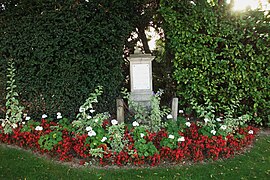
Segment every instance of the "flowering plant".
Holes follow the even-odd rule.
[[[220,117],[216,117],[215,114],[215,109],[212,105],[210,101],[206,101],[207,107],[203,107],[203,106],[193,102],[193,107],[201,119],[202,117],[204,122],[199,122],[198,125],[202,127],[199,131],[204,135],[209,136],[213,136],[220,135],[225,138],[227,135],[231,134],[235,134],[237,130],[241,127],[245,127],[247,122],[251,120],[251,116],[247,114],[243,115],[239,117],[233,117],[233,111],[234,113],[233,107],[235,107],[236,106],[232,105],[232,109],[227,108],[227,112],[225,112],[225,116]]]
[[[132,122],[132,125],[121,123],[114,119],[108,121],[109,115],[105,113],[92,114],[96,111],[88,104],[91,111],[85,106],[77,120],[71,123],[59,113],[57,115],[58,122],[51,121],[47,120],[48,116],[42,116],[41,121],[34,121],[29,116],[25,116],[24,120],[13,129],[11,134],[4,134],[2,125],[0,128],[0,142],[4,143],[13,144],[58,157],[62,161],[69,161],[75,158],[80,158],[83,165],[86,161],[89,164],[98,163],[101,165],[111,165],[115,164],[120,166],[130,164],[139,165],[148,163],[153,166],[158,164],[162,161],[171,162],[180,162],[188,160],[199,161],[210,159],[227,158],[232,156],[243,148],[252,143],[257,132],[256,128],[244,124],[250,116],[245,115],[241,117],[235,122],[227,116],[227,120],[215,118],[211,113],[204,114],[204,122],[198,121],[190,121],[183,116],[179,117],[177,121],[169,118],[161,129],[151,132],[147,127],[136,120]],[[87,117],[91,114],[91,119]],[[85,109],[88,110],[87,114]]]
[[[158,164],[161,160],[177,162],[187,160],[199,161],[211,158],[211,159],[226,158],[233,156],[235,152],[240,150],[244,147],[252,142],[256,135],[257,129],[249,126],[245,127],[241,127],[233,134],[228,134],[225,139],[222,135],[206,136],[201,133],[202,127],[195,122],[190,122],[190,126],[186,126],[185,123],[181,123],[170,120],[166,127],[155,133],[151,133],[143,127],[134,123],[135,126],[129,128],[124,124],[117,124],[109,126],[104,126],[103,132],[88,126],[83,134],[75,134],[73,130],[64,128],[60,124],[43,119],[41,122],[36,123],[32,120],[25,125],[21,125],[17,128],[13,130],[13,134],[8,134],[0,133],[0,141],[4,143],[15,144],[19,146],[28,148],[55,156],[58,156],[60,160],[70,160],[73,158],[78,158],[83,159],[85,163],[87,159],[93,162],[98,162],[102,165],[112,164],[123,165],[132,163],[137,165],[147,163],[154,165]],[[23,128],[26,126],[30,128],[27,129]]]
[[[118,153],[122,151],[122,149],[126,146],[127,142],[128,141],[124,141],[125,124],[123,123],[119,124],[115,122],[117,120],[111,120],[114,122],[108,129],[108,134],[109,138],[108,142],[110,146],[114,152],[118,152]]]
[[[152,96],[151,95],[150,106],[150,110],[145,107],[140,105],[139,103],[135,102],[130,98],[130,94],[128,93],[126,89],[125,88],[122,92],[123,96],[128,100],[128,103],[130,108],[134,113],[134,118],[138,123],[142,123],[147,126],[144,127],[148,128],[151,131],[158,132],[162,126],[162,118],[166,116],[169,112],[169,109],[164,107],[161,110],[160,106],[160,102],[161,98],[159,97],[163,94],[163,90],[159,90],[157,93]]]
[[[183,134],[184,130],[184,126],[181,124],[184,122],[171,120],[165,124],[165,129],[166,127],[167,132],[166,136],[161,140],[160,145],[164,147],[169,147],[171,149],[176,149],[178,145],[178,142],[184,141],[182,134]]]
[[[57,145],[62,139],[62,132],[56,131],[55,131],[51,132],[51,133],[40,136],[40,140],[39,138],[38,142],[40,146],[40,148],[47,150],[52,150],[56,144]],[[43,129],[42,126],[38,126],[37,125],[38,129],[36,127],[36,130],[41,130]]]
[[[7,84],[6,107],[6,114],[5,119],[0,119],[1,125],[3,128],[4,133],[12,133],[12,129],[14,129],[18,127],[18,122],[19,124],[22,120],[22,116],[24,108],[24,107],[19,105],[18,94],[15,90],[16,90],[15,77],[15,72],[14,63],[12,59],[11,58],[8,62],[9,68],[8,66],[8,70],[9,74],[7,76],[9,80],[8,79]]]
[[[153,142],[147,140],[147,135],[148,137],[149,131],[148,133],[144,127],[137,126],[139,127],[134,127],[134,128],[131,132],[131,134],[135,142],[134,143],[134,148],[136,149],[136,153],[137,151],[139,157],[145,157],[152,156],[157,153],[158,153],[158,151],[154,145]]]

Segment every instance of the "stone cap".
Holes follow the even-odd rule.
[[[134,54],[130,54],[130,57],[127,59],[130,61],[150,61],[154,60],[155,56],[152,56],[152,54],[146,54],[136,53]]]

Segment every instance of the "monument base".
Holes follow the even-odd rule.
[[[140,91],[136,92],[131,92],[130,96],[131,100],[146,108],[148,110],[152,109],[151,108],[151,97],[153,96],[153,92],[151,91],[145,91],[139,92]]]

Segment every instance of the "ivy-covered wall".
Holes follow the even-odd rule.
[[[0,48],[0,57],[1,71],[4,72],[7,59],[12,58],[16,64],[16,78],[21,100],[29,112],[40,115],[43,113],[54,114],[59,111],[66,115],[73,115],[77,112],[79,107],[93,90],[99,85],[104,86],[104,93],[100,100],[98,108],[101,111],[113,111],[115,107],[115,99],[119,92],[123,80],[121,67],[123,62],[122,58],[124,42],[130,32],[130,22],[132,11],[132,2],[125,0],[121,1],[111,0],[67,1],[39,0],[37,1],[23,1],[17,3],[16,6],[6,3],[6,9],[1,12]],[[1,77],[3,80],[5,72]]]
[[[229,109],[235,109],[234,115],[246,113],[252,114],[257,121],[270,122],[270,57],[270,39],[269,34],[270,30],[269,21],[269,17],[262,12],[248,12],[240,14],[233,13],[226,4],[221,4],[214,6],[209,5],[205,0],[194,1],[195,3],[188,1],[180,1],[176,0],[168,1],[165,0],[161,2],[161,7],[160,11],[164,19],[164,28],[169,49],[166,49],[174,55],[173,61],[174,65],[174,78],[177,82],[177,93],[180,98],[181,106],[190,106],[190,102],[194,101],[203,106],[209,99],[216,108],[218,114],[223,113]]]

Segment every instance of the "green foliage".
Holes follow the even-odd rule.
[[[96,110],[93,110],[93,103],[98,103],[98,96],[99,96],[103,93],[102,88],[101,86],[98,86],[97,90],[96,88],[94,93],[90,93],[90,95],[83,105],[80,107],[79,112],[76,117],[77,117],[77,119],[81,120],[85,120],[89,119],[89,113],[88,111],[92,110],[93,112]],[[90,113],[92,114],[91,111]]]
[[[62,132],[58,131],[54,131],[50,133],[45,135],[41,136],[38,142],[40,146],[41,149],[50,150],[52,150],[56,144],[57,145],[62,139]]]
[[[98,95],[99,97],[102,93],[102,87],[99,86],[99,87],[95,89],[95,92],[91,93],[90,94],[89,98],[86,99],[84,104],[80,106],[79,111],[79,112],[77,115],[77,120],[73,121],[72,122],[72,126],[75,132],[79,134],[83,134],[86,132],[86,128],[89,127],[98,131],[99,133],[100,131],[98,139],[100,139],[104,136],[101,136],[105,133],[100,133],[104,131],[104,130],[102,127],[103,120],[109,118],[109,114],[107,112],[94,114],[95,112],[95,110],[93,108],[93,103],[98,103]]]
[[[7,92],[6,99],[6,114],[5,119],[2,120],[2,125],[4,128],[4,133],[12,133],[12,129],[18,127],[18,123],[22,121],[22,116],[24,108],[25,107],[20,106],[19,103],[18,97],[19,95],[16,91],[15,77],[15,73],[16,69],[15,69],[13,60],[11,58],[8,62],[8,72],[7,79],[8,77],[7,85],[7,89],[6,87]]]
[[[199,132],[207,136],[220,135],[224,137],[224,138],[229,134],[235,134],[235,133],[239,128],[247,126],[247,122],[249,122],[252,118],[251,116],[247,114],[237,117],[233,116],[234,114],[234,110],[236,105],[231,105],[232,109],[226,109],[226,111],[222,117],[218,116],[215,115],[216,110],[213,106],[210,100],[206,100],[206,106],[198,105],[197,103],[193,102],[192,103],[193,107],[196,111],[197,115],[203,122],[198,122],[198,125],[202,127]]]
[[[235,102],[239,101],[239,106],[234,109],[234,116],[249,113],[256,117],[258,122],[262,120],[265,124],[270,121],[269,117],[270,101],[270,79],[269,58],[270,54],[269,17],[262,12],[256,11],[250,11],[240,14],[235,14],[229,11],[225,4],[213,7],[203,0],[195,1],[195,4],[188,1],[177,1],[179,0],[167,1],[161,1],[160,11],[164,19],[164,29],[166,34],[168,51],[174,56],[174,78],[177,82],[177,93],[181,100],[181,105],[188,107],[191,101],[195,101],[203,106],[208,99],[212,102],[217,114],[224,113]]]
[[[34,128],[40,125],[41,123],[37,121],[31,120],[27,121],[23,126],[22,125],[21,132],[31,132],[33,129]]]
[[[163,117],[167,115],[169,113],[169,109],[165,107],[161,108],[160,106],[160,102],[161,98],[159,97],[164,93],[162,92],[164,91],[160,90],[155,94],[151,97],[150,104],[150,109],[147,109],[147,108],[132,100],[129,93],[127,93],[126,89],[122,91],[122,93],[124,96],[124,98],[128,100],[129,107],[134,113],[134,120],[140,123],[144,124],[145,127],[151,131],[155,132],[159,131],[162,126],[161,122]]]
[[[92,156],[95,157],[103,158],[104,150],[101,148],[96,148],[94,149],[90,149],[90,151],[89,151]]]
[[[130,96],[130,93],[126,91],[128,90],[124,88],[123,87],[122,92],[123,98],[127,99],[129,107],[134,113],[134,117],[133,115],[135,121],[139,122],[140,123],[148,121],[146,120],[149,113],[148,112],[146,108],[133,101]]]
[[[5,116],[5,111],[3,107],[3,106],[5,103],[6,87],[6,81],[7,83],[6,76],[6,72],[5,72],[7,68],[2,65],[3,66],[3,70],[0,65],[0,105],[1,103],[0,110],[0,118],[4,118]]]
[[[134,144],[134,146],[136,149],[139,157],[146,156],[144,157],[152,156],[158,152],[157,148],[155,146],[152,141],[148,142],[143,138],[147,135],[147,133],[144,127],[140,126],[136,127],[135,127],[132,133],[134,135],[133,137],[135,141]]]
[[[104,87],[104,93],[96,110],[102,111],[109,109],[112,111],[115,109],[115,99],[119,92],[121,84],[123,80],[121,69],[123,61],[122,55],[124,42],[131,28],[129,23],[134,9],[133,1],[129,1],[103,0],[99,1],[89,0],[89,2],[83,1],[67,1],[42,0],[38,1],[23,1],[16,5],[7,3],[6,10],[1,12],[0,22],[0,59],[1,69],[6,65],[8,57],[16,59],[16,67],[18,71],[18,89],[22,94],[21,98],[31,113],[41,114],[46,112],[49,115],[54,114],[59,111],[66,116],[68,115],[74,117],[80,104],[98,84]]]
[[[146,140],[145,139],[141,139],[139,140],[134,143],[134,147],[138,150],[137,151],[139,157],[145,156],[144,157],[152,156],[157,153],[158,153],[158,151],[153,143],[154,142],[146,142]]]
[[[55,129],[59,130],[63,129],[61,130],[66,130],[70,132],[73,130],[74,130],[74,129],[71,123],[70,124],[70,120],[66,118],[63,118],[58,121],[59,126],[52,127],[51,125],[51,128],[55,128]]]
[[[159,90],[156,94],[152,96],[151,101],[151,108],[150,115],[151,125],[151,129],[154,133],[155,132],[159,131],[162,126],[161,122],[163,117],[167,115],[170,109],[166,108],[161,109],[160,104],[160,100],[161,100],[160,96],[164,93],[163,92],[162,90]]]
[[[102,144],[104,143],[101,141],[104,136],[105,138],[105,131],[104,129],[100,127],[101,128],[93,128],[93,130],[91,130],[91,133],[95,132],[94,133],[96,134],[88,137],[87,138],[85,144],[89,144],[91,149],[95,149]],[[89,132],[88,133],[89,135]]]
[[[179,132],[183,132],[186,127],[184,124],[186,122],[184,121],[180,118],[177,121],[173,120],[169,120],[165,123],[165,127],[166,127],[168,133],[168,137],[164,137],[161,141],[160,144],[161,146],[168,147],[172,149],[176,149],[178,145],[178,141],[179,142],[181,137],[183,138],[180,134],[179,136]]]
[[[110,126],[108,129],[109,143],[112,150],[116,152],[121,152],[126,144],[127,144],[127,142],[123,140],[125,129],[125,125],[124,123],[120,123],[122,124],[114,125]]]
[[[109,118],[109,114],[107,113],[99,113],[92,117],[91,115],[88,119],[80,120],[78,120],[72,121],[72,125],[76,133],[83,134],[84,134],[86,130],[85,129],[90,126],[90,127],[100,129],[102,129],[102,124],[104,119],[108,119]]]

